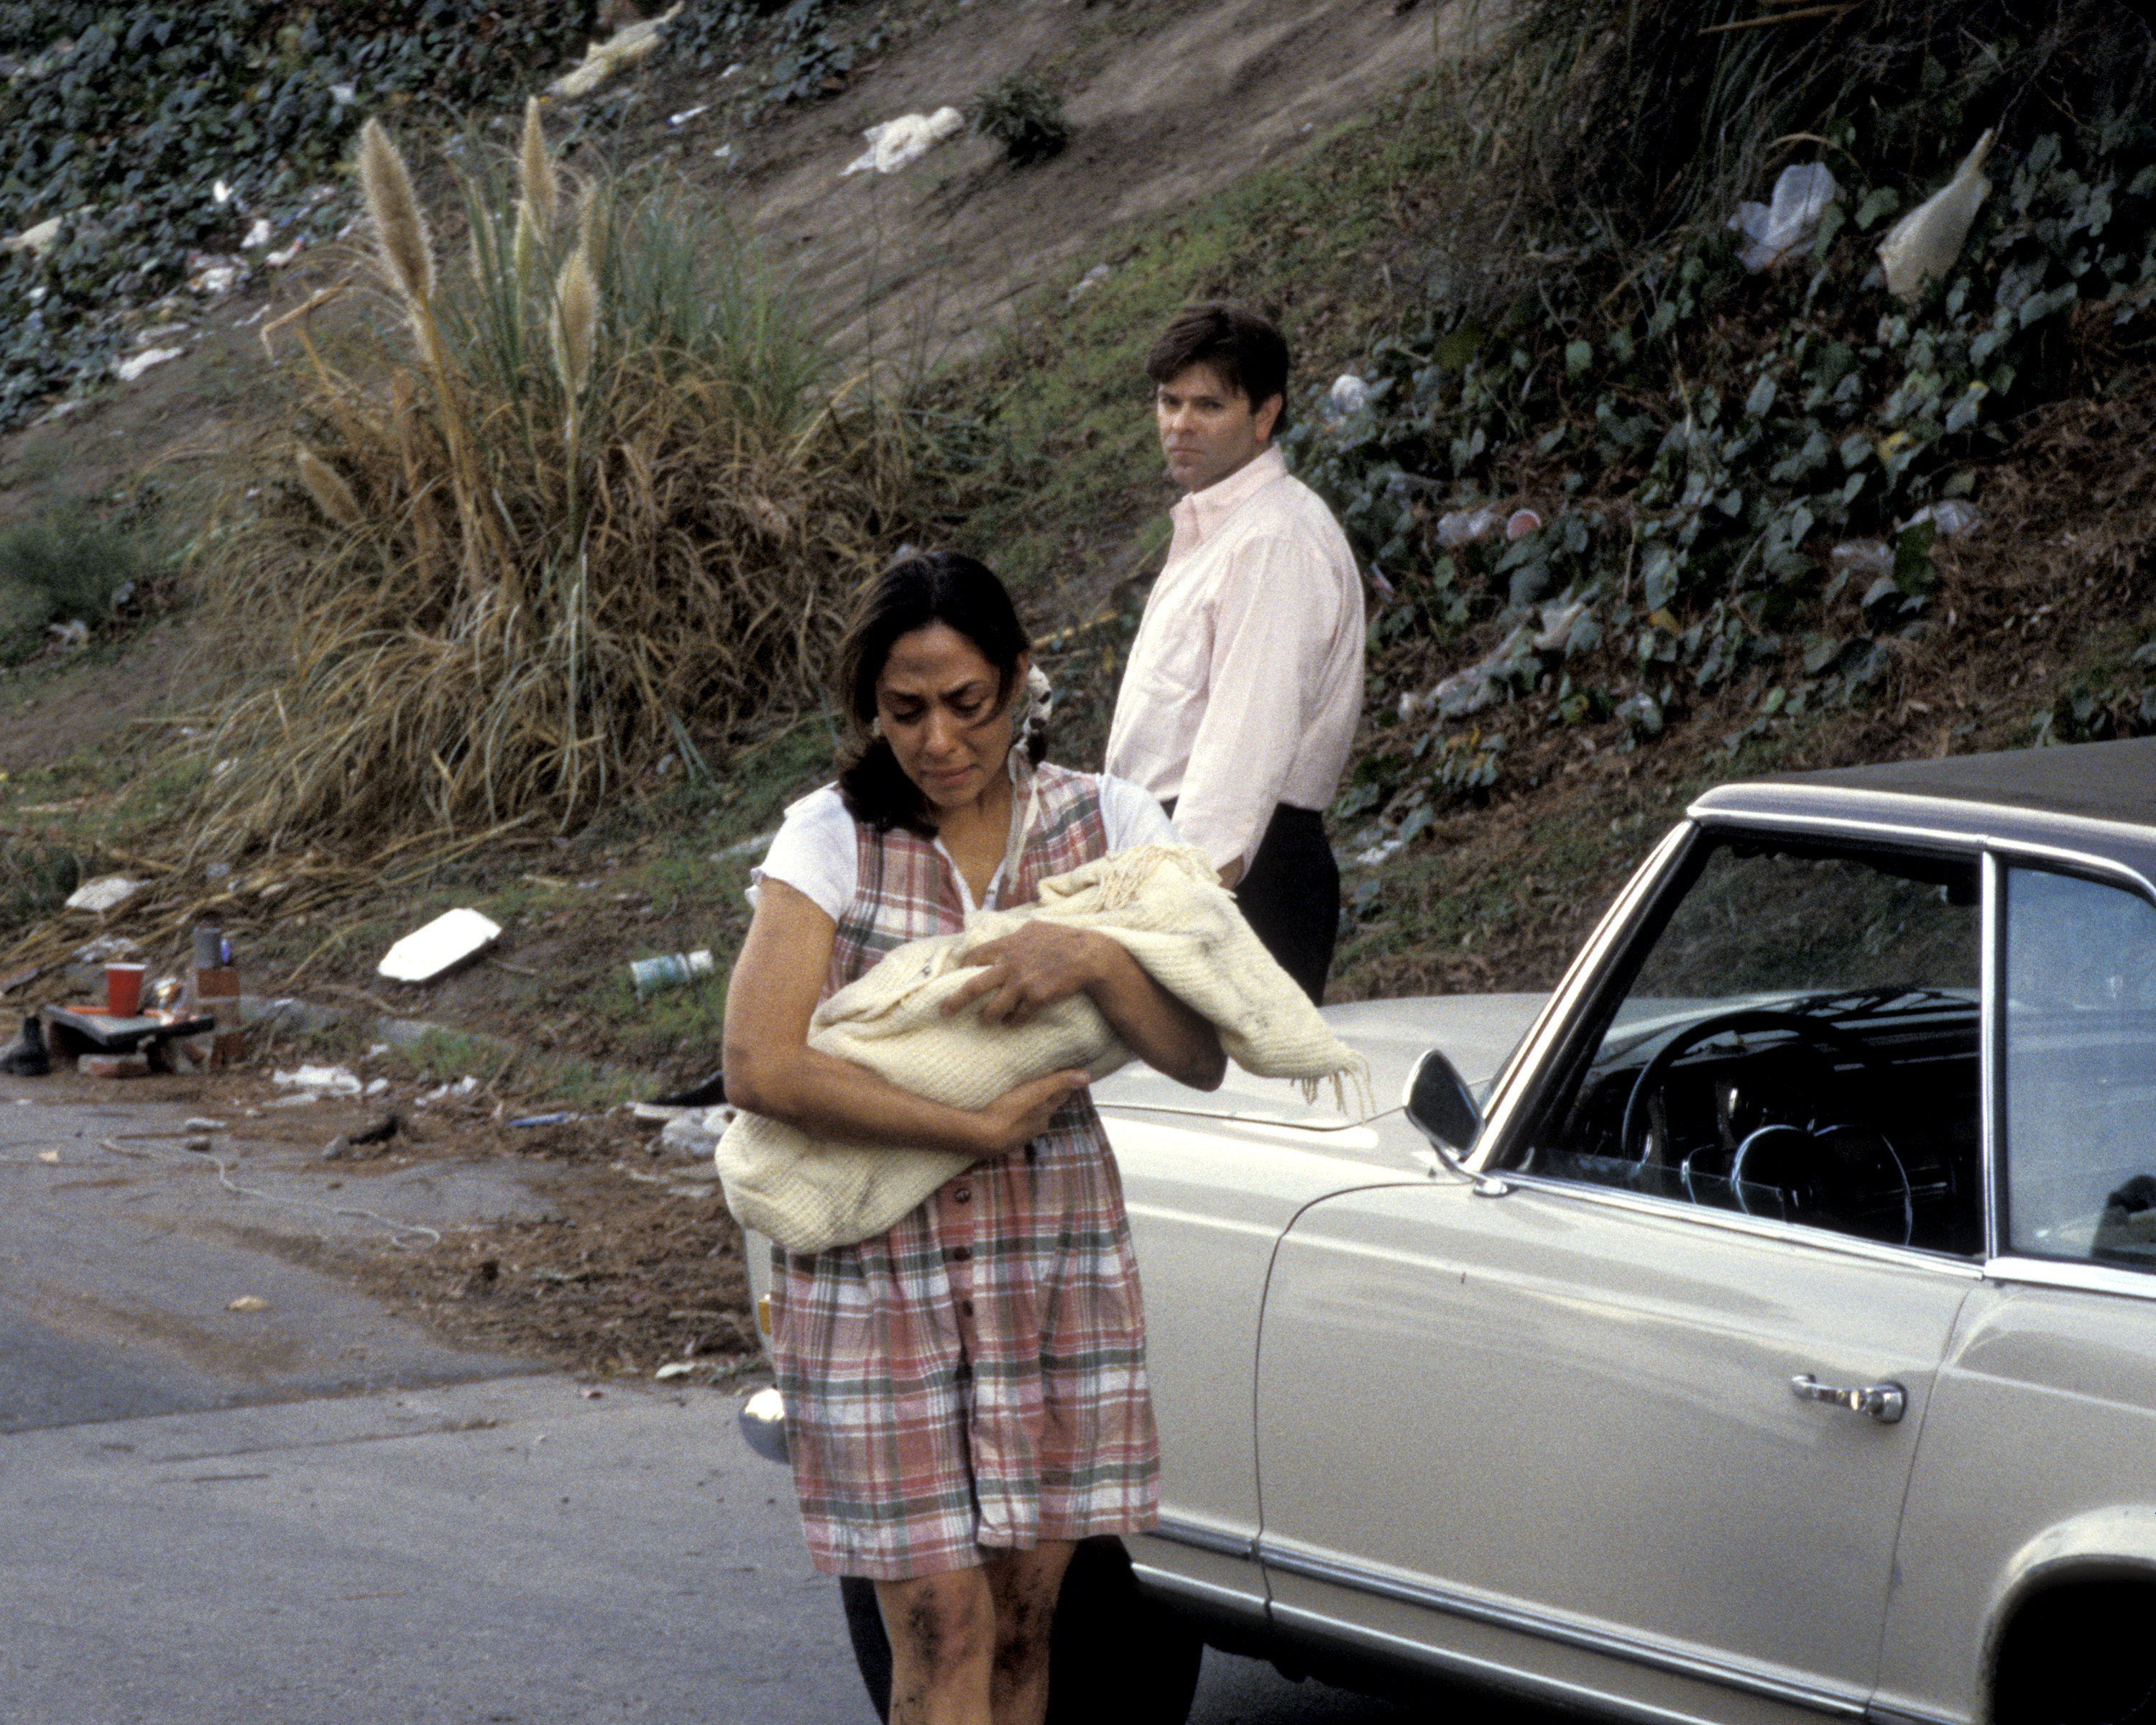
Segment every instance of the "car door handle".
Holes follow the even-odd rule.
[[[1903,1385],[1892,1381],[1846,1389],[1820,1384],[1807,1373],[1791,1378],[1791,1390],[1799,1399],[1838,1405],[1888,1425],[1900,1422],[1907,1410],[1907,1394]]]

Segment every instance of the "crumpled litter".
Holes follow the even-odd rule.
[[[1958,499],[1944,499],[1922,507],[1898,526],[1897,532],[1927,521],[1933,523],[1940,537],[1956,538],[1972,531],[1982,524],[1982,515],[1973,505]]]
[[[592,41],[588,46],[583,61],[549,86],[552,94],[568,99],[588,95],[622,69],[649,55],[657,47],[660,33],[682,9],[683,0],[679,0],[661,16],[623,27],[603,42]]]
[[[183,357],[187,350],[182,347],[150,348],[115,362],[114,369],[116,377],[123,382],[135,381],[151,368]]]
[[[1366,404],[1369,393],[1369,385],[1360,377],[1348,372],[1334,380],[1328,394],[1329,404],[1335,413],[1343,417],[1353,415]]]
[[[1927,280],[1945,275],[1958,259],[1975,215],[1992,187],[1980,170],[1992,147],[1996,132],[1987,129],[1964,158],[1947,185],[1897,223],[1876,248],[1890,293],[1907,302],[1917,299]]]
[[[271,1081],[277,1086],[339,1096],[359,1096],[363,1087],[359,1077],[346,1067],[303,1065],[291,1070],[274,1070]]]
[[[1725,225],[1742,234],[1748,242],[1740,254],[1740,261],[1747,270],[1754,273],[1770,268],[1810,239],[1828,205],[1840,197],[1840,187],[1823,162],[1789,166],[1777,177],[1770,204],[1742,202]]]
[[[55,215],[0,242],[0,253],[28,252],[41,259],[58,242],[63,226],[63,218]]]
[[[964,116],[957,108],[947,105],[929,115],[910,113],[868,128],[861,134],[869,147],[842,171],[841,177],[871,169],[883,174],[896,172],[927,152],[936,144],[964,130]]]
[[[1472,510],[1450,511],[1440,517],[1435,534],[1440,547],[1455,548],[1476,542],[1502,524],[1506,519],[1503,511],[1483,506]]]
[[[1111,266],[1103,262],[1092,266],[1080,280],[1072,285],[1066,295],[1066,304],[1073,304],[1085,294],[1096,289],[1109,278],[1111,273]]]
[[[79,886],[64,901],[65,909],[85,910],[101,914],[116,908],[140,891],[145,883],[117,875],[100,877]]]

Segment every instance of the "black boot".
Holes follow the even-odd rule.
[[[47,1076],[52,1069],[49,1056],[42,1033],[41,1021],[34,1014],[25,1018],[19,1036],[0,1052],[0,1074],[18,1076]]]

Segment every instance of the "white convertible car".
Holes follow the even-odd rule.
[[[2156,1718],[2156,739],[1811,774],[1727,786],[1703,796],[1653,850],[1552,995],[1409,999],[1329,1009],[1327,1019],[1373,1062],[1379,1111],[1361,1120],[1240,1074],[1209,1097],[1134,1070],[1097,1086],[1127,1187],[1146,1292],[1166,1502],[1158,1532],[1082,1553],[1058,1618],[1057,1717],[1181,1721],[1207,1642],[1366,1689],[1463,1681],[1634,1720],[1743,1722],[1815,1717],[2051,1725]],[[848,1610],[872,1694],[885,1657],[871,1599],[852,1586]]]

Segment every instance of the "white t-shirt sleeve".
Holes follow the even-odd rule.
[[[790,805],[762,864],[752,870],[747,896],[752,907],[757,904],[762,881],[776,878],[802,893],[837,922],[856,895],[858,850],[855,823],[846,810],[835,787],[826,786]]]
[[[1111,854],[1142,845],[1181,843],[1160,802],[1141,786],[1104,772],[1097,776],[1107,850]]]

